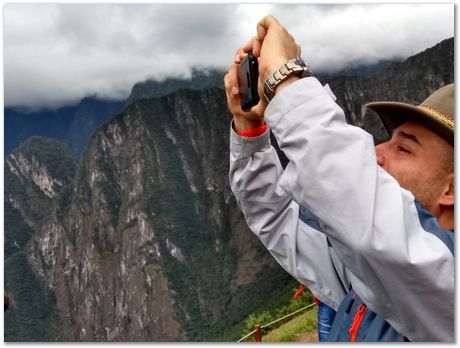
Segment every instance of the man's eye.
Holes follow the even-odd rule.
[[[406,153],[410,153],[412,152],[407,149],[401,146],[398,146],[398,151]]]

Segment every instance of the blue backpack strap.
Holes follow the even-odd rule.
[[[357,342],[400,342],[409,341],[405,337],[401,335],[387,322],[379,315],[367,308],[360,322],[355,338]],[[350,290],[345,297],[339,307],[333,323],[329,339],[330,342],[350,342],[352,338],[350,332],[350,328],[352,327],[359,310],[365,305],[354,290]]]

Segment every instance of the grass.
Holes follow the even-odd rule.
[[[310,309],[298,316],[284,324],[262,337],[262,342],[296,342],[303,341],[302,337],[310,337],[313,341],[316,337],[316,341],[319,339],[315,335],[318,328],[318,310],[317,306],[314,306],[313,309]],[[302,335],[307,333],[309,335]]]
[[[309,309],[273,330],[267,332],[268,328],[263,329],[262,342],[318,342],[317,331],[317,306],[315,306],[311,309]],[[253,335],[244,340],[244,342],[256,342]]]
[[[312,308],[314,309],[310,309],[274,330],[271,331],[262,337],[262,342],[285,342],[308,341],[317,341],[316,330],[317,332],[317,305]]]

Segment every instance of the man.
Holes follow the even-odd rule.
[[[225,78],[228,106],[233,115],[231,134],[230,181],[233,192],[249,226],[279,263],[323,302],[337,311],[330,336],[332,341],[454,341],[454,259],[453,255],[454,187],[453,148],[454,144],[453,85],[441,88],[419,106],[396,103],[372,103],[368,106],[377,111],[392,135],[391,140],[374,148],[372,136],[359,128],[346,124],[343,112],[334,101],[330,91],[323,87],[299,60],[300,48],[290,34],[273,17],[267,16],[259,22],[256,36],[239,50]],[[263,100],[249,112],[241,111],[237,77],[238,63],[250,50],[259,58],[259,94]],[[270,128],[290,162],[283,171],[276,153],[269,140]]]

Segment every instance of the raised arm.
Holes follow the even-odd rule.
[[[299,205],[279,186],[279,181],[283,174],[283,170],[275,150],[270,143],[269,130],[256,137],[244,137],[237,134],[236,130],[243,131],[253,127],[258,127],[263,121],[261,114],[264,110],[264,106],[253,109],[250,113],[245,113],[240,109],[238,93],[232,93],[232,87],[237,87],[236,74],[237,64],[231,66],[225,80],[229,108],[234,116],[231,132],[230,177],[231,188],[251,230],[260,240],[282,267],[294,277],[307,286],[320,300],[336,309],[344,296],[348,287],[346,275],[339,262],[333,263],[325,235],[317,230],[315,225],[306,219],[299,219],[300,210]]]
[[[439,238],[439,228],[427,212],[415,202],[412,194],[400,187],[397,181],[377,165],[372,137],[361,129],[346,124],[343,112],[330,97],[315,78],[307,78],[294,82],[278,92],[265,111],[265,118],[290,162],[277,182],[287,195],[310,212],[319,223],[321,229],[328,237],[339,258],[352,273],[353,288],[373,311],[381,315],[400,333],[413,340],[426,341],[438,341],[453,340],[454,306],[454,268],[453,253],[449,248],[449,242]],[[269,19],[263,22],[266,37],[283,35],[283,31]],[[263,58],[265,41],[261,50],[261,61],[270,61]]]

